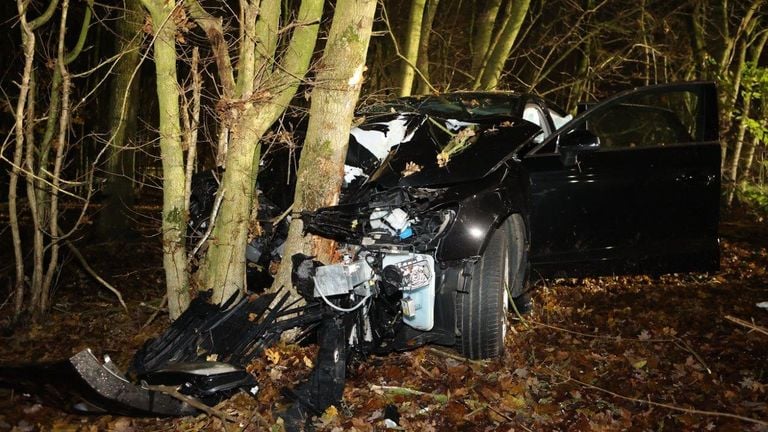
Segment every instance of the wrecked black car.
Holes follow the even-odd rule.
[[[428,342],[454,346],[468,358],[489,358],[502,354],[508,307],[527,308],[526,280],[530,276],[573,276],[715,270],[719,264],[718,236],[720,146],[718,140],[717,94],[713,83],[684,83],[634,89],[595,105],[572,120],[537,97],[522,94],[464,93],[399,100],[388,128],[372,118],[385,143],[379,147],[352,134],[361,147],[384,149],[394,136],[398,139],[371,174],[361,169],[364,180],[347,188],[339,205],[301,214],[305,231],[336,240],[342,243],[344,262],[317,268],[313,294],[330,305],[329,298],[347,298],[342,310],[363,309],[359,343],[394,344],[397,350]]]
[[[571,118],[536,96],[510,93],[460,93],[403,99],[369,108],[363,123],[352,129],[344,183],[339,205],[293,214],[303,221],[304,231],[339,241],[341,261],[330,265],[299,254],[290,257],[293,284],[306,301],[301,307],[286,294],[236,295],[223,305],[211,305],[202,294],[167,330],[136,353],[126,375],[106,359],[102,363],[89,349],[63,361],[46,364],[0,367],[0,386],[16,388],[75,412],[135,415],[186,415],[199,411],[202,404],[213,405],[241,390],[258,397],[258,383],[246,368],[289,329],[300,328],[300,338],[318,341],[319,349],[312,375],[284,394],[293,402],[284,412],[287,430],[299,430],[311,419],[342,399],[347,363],[369,355],[409,349],[428,343],[455,347],[468,358],[490,358],[502,355],[509,308],[521,314],[530,307],[528,278],[715,270],[719,264],[718,240],[720,169],[716,87],[711,83],[683,83],[640,88],[624,92]],[[248,258],[260,274],[272,259],[281,259],[287,205],[269,194],[281,188],[260,177],[263,234],[248,245]],[[214,171],[198,178],[197,205],[192,207],[192,230],[205,229],[216,188]]]
[[[720,168],[716,86],[712,83],[680,83],[638,88],[593,105],[574,118],[534,95],[510,93],[459,93],[399,99],[363,110],[364,122],[352,129],[340,205],[301,214],[305,231],[341,242],[342,262],[317,268],[312,276],[313,296],[343,312],[357,310],[362,318],[350,341],[388,349],[405,349],[428,342],[453,346],[470,358],[489,358],[502,354],[508,307],[513,306],[521,313],[530,307],[527,291],[527,278],[715,270],[719,264],[718,239]],[[278,258],[283,237],[248,246],[252,257],[256,248]]]

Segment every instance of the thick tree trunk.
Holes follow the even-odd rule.
[[[340,0],[337,5],[322,63],[324,67],[317,74],[317,84],[312,92],[309,124],[300,163],[293,209],[299,211],[331,205],[337,202],[343,176],[343,168],[354,110],[361,88],[367,50],[370,38],[376,0]],[[283,261],[273,287],[290,286],[291,256],[299,252],[317,256],[320,261],[329,262],[333,252],[333,244],[329,240],[302,236],[302,222],[295,218],[291,224],[285,249]]]
[[[141,0],[151,15],[155,39],[153,45],[157,79],[157,93],[158,97],[160,145],[163,171],[163,199],[162,222],[163,262],[165,271],[169,313],[171,319],[177,318],[189,304],[190,298],[187,267],[187,256],[185,248],[185,239],[187,216],[185,212],[185,174],[180,125],[179,98],[176,64],[175,35],[175,24],[172,16],[176,5],[160,0]]]
[[[487,90],[491,90],[496,88],[501,77],[505,63],[509,57],[511,51],[528,10],[530,0],[522,0],[514,3],[510,18],[504,26],[495,45],[479,75],[474,87],[477,89]]]
[[[236,292],[245,289],[245,247],[248,241],[248,224],[254,189],[253,160],[259,157],[259,139],[271,125],[275,116],[279,115],[283,108],[276,105],[249,106],[241,113],[241,117],[231,128],[226,161],[226,169],[223,174],[218,194],[223,194],[221,205],[212,234],[205,267],[204,283],[205,289],[213,289],[213,301],[219,303],[223,302]]]
[[[280,65],[274,65],[274,53],[264,52],[267,48],[275,49],[270,37],[279,14],[279,8],[267,7],[260,10],[254,6],[246,9],[246,15],[253,14],[244,24],[244,33],[247,41],[260,41],[258,50],[251,42],[251,47],[241,47],[238,66],[243,63],[260,62],[255,66],[238,67],[235,95],[243,101],[243,107],[231,110],[235,118],[228,126],[231,132],[226,159],[226,167],[219,192],[224,194],[218,216],[214,226],[204,268],[203,283],[205,287],[213,289],[213,301],[222,302],[245,286],[245,247],[247,243],[249,215],[251,208],[260,152],[259,140],[267,129],[274,123],[293,97],[302,78],[307,72],[316,41],[323,4],[322,0],[302,0],[291,42],[283,55]],[[265,22],[256,22],[257,11]]]
[[[134,176],[133,152],[129,143],[134,134],[136,127],[139,98],[140,78],[141,74],[137,71],[141,60],[140,45],[144,12],[138,0],[125,0],[125,16],[117,21],[115,47],[117,53],[123,53],[115,66],[110,90],[109,121],[112,134],[109,145],[106,167],[107,177],[104,206],[99,215],[97,228],[100,236],[106,239],[118,239],[126,237],[129,231],[129,219],[126,213],[133,205],[133,187],[132,180]]]
[[[406,32],[404,40],[404,45],[399,88],[400,86],[400,97],[411,95],[415,73],[415,67],[417,60],[419,49],[419,43],[422,32],[422,23],[425,6],[427,0],[412,0],[409,18]]]

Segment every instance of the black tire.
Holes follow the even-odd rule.
[[[466,292],[458,292],[456,301],[457,311],[457,321],[459,333],[458,348],[463,355],[471,359],[481,359],[497,357],[503,353],[507,321],[507,312],[510,299],[523,295],[527,252],[526,254],[525,226],[521,216],[516,214],[506,219],[494,233],[481,258],[475,263]]]

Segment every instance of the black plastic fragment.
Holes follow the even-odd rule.
[[[346,344],[346,333],[344,321],[341,317],[328,317],[322,323],[318,330],[319,348],[314,368],[309,378],[293,389],[283,389],[284,394],[294,401],[283,417],[288,431],[298,431],[303,430],[312,416],[320,416],[330,405],[337,405],[342,397],[345,384],[347,355]]]
[[[141,376],[170,364],[200,360],[215,355],[217,361],[223,361],[237,366],[244,367],[280,338],[282,332],[286,329],[303,323],[303,319],[291,319],[278,322],[278,318],[283,317],[289,295],[285,294],[270,308],[278,295],[274,293],[256,297],[246,296],[238,300],[235,295],[223,305],[219,306],[208,303],[206,296],[200,296],[193,301],[188,309],[159,337],[146,343],[135,355],[132,362],[130,372],[134,376]]]
[[[244,370],[222,362],[192,362],[172,364],[163,369],[150,372],[139,378],[141,382],[154,386],[159,385],[176,387],[181,394],[192,396],[210,406],[215,405],[223,400],[227,399],[242,389],[246,389],[251,395],[255,395],[258,389],[257,383],[253,375]]]
[[[143,416],[179,416],[195,414],[196,410],[187,404],[168,395],[143,388],[130,382],[109,362],[101,363],[91,351],[86,349],[66,360],[52,363],[0,368],[0,386],[11,387],[37,396],[44,402],[70,412],[93,414],[101,414],[108,413],[118,415]]]

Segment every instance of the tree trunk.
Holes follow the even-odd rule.
[[[742,111],[738,126],[737,134],[732,156],[730,170],[728,173],[728,185],[729,191],[727,199],[727,205],[731,206],[737,187],[736,181],[740,174],[740,167],[743,171],[744,164],[741,163],[741,156],[747,128],[747,119],[749,118],[751,106],[751,101],[756,89],[754,88],[760,85],[759,78],[754,76],[756,72],[757,66],[768,38],[768,32],[755,41],[750,54],[750,61],[748,66],[744,66],[743,53],[740,60],[741,69],[748,69],[747,80],[743,85],[742,98]],[[743,42],[745,46],[749,45],[746,39]],[[744,73],[739,73],[741,78]]]
[[[157,79],[156,85],[158,98],[160,145],[163,174],[163,199],[162,222],[163,258],[170,319],[175,319],[186,309],[190,300],[185,243],[187,216],[185,212],[185,174],[180,125],[179,96],[176,66],[175,34],[176,28],[172,15],[176,8],[174,3],[169,3],[163,0],[141,0],[150,13],[155,39],[153,45]]]
[[[705,33],[703,22],[704,18],[703,9],[703,0],[697,0],[693,2],[692,8],[688,15],[688,20],[691,47],[695,61],[694,66],[696,79],[701,80],[705,79],[707,75],[706,64]]]
[[[253,35],[243,39],[251,42],[251,47],[241,47],[239,65],[247,59],[263,62],[258,65],[239,68],[235,94],[242,103],[242,108],[234,108],[230,111],[235,119],[227,127],[231,131],[226,160],[226,167],[219,192],[224,194],[218,216],[214,226],[204,268],[204,286],[213,289],[213,301],[222,302],[245,286],[245,247],[247,243],[249,215],[251,208],[260,152],[259,139],[281,114],[294,95],[302,78],[306,74],[315,45],[323,4],[322,0],[302,0],[292,38],[279,65],[274,66],[274,55],[262,51],[264,45],[257,50],[251,41],[263,41],[269,46],[273,46],[267,33],[274,32],[272,26],[255,22],[257,13],[268,23],[276,23],[274,15],[279,13],[279,8],[247,8],[246,15],[253,14],[244,24],[246,35]]]
[[[133,151],[129,143],[135,134],[139,99],[140,79],[141,75],[138,71],[141,57],[140,49],[141,35],[144,13],[138,0],[125,0],[125,16],[116,22],[116,39],[115,44],[116,52],[123,54],[115,66],[110,90],[109,119],[109,129],[112,133],[107,152],[105,196],[104,206],[99,215],[97,230],[102,239],[119,239],[127,237],[129,230],[129,219],[125,213],[131,209],[133,202],[133,187],[132,180],[134,176]]]
[[[293,210],[297,212],[335,204],[338,200],[351,125],[357,100],[359,96],[376,3],[376,0],[340,0],[337,4],[329,37],[329,42],[324,51],[322,63],[325,67],[317,73],[317,84],[312,92],[309,124],[299,167]],[[315,237],[303,237],[301,220],[294,219],[291,224],[281,267],[272,287],[291,286],[291,256],[297,252],[317,256],[320,261],[329,262],[333,253],[333,242]]]
[[[583,24],[583,40],[581,47],[575,72],[576,81],[572,87],[566,108],[575,115],[577,110],[578,104],[583,101],[585,92],[589,85],[590,69],[592,60],[593,42],[593,38],[589,33],[589,26],[590,20],[588,17]],[[591,11],[594,7],[594,0],[584,0],[583,3],[584,10]]]
[[[474,26],[478,31],[473,35],[471,47],[472,51],[471,75],[477,78],[490,47],[494,28],[502,1],[500,0],[488,0],[482,13],[477,20]]]
[[[729,208],[732,203],[735,193],[737,187],[736,183],[743,144],[745,139],[747,124],[746,119],[750,116],[751,99],[747,93],[744,98],[740,121],[739,121],[734,149],[732,155],[730,170],[727,175],[728,180],[727,187],[728,193],[726,203]]]
[[[742,169],[740,175],[742,182],[742,184],[750,180],[750,175],[756,151],[761,141],[759,137],[753,136],[747,151]],[[764,119],[768,119],[768,97],[763,96],[760,106],[760,118]]]
[[[501,77],[505,63],[506,63],[528,10],[530,0],[521,0],[514,4],[510,18],[506,23],[501,31],[498,41],[493,48],[485,65],[480,72],[478,79],[475,84],[475,89],[492,90],[496,88]]]
[[[433,21],[439,4],[439,0],[428,0],[421,30],[416,66],[420,73],[417,82],[417,87],[416,94],[423,95],[430,94],[432,89],[430,82],[429,64],[430,60],[429,52]]]
[[[402,97],[411,95],[415,72],[414,68],[416,64],[419,50],[419,42],[421,38],[422,30],[422,23],[425,6],[427,0],[412,0],[410,13],[404,40],[404,46],[399,88],[400,86],[400,91],[399,95]]]
[[[11,229],[15,263],[14,304],[14,319],[18,319],[24,310],[25,284],[24,258],[22,249],[17,204],[18,183],[25,145],[25,120],[32,121],[34,119],[26,119],[27,98],[29,94],[35,47],[35,39],[34,34],[26,16],[26,3],[22,0],[17,0],[20,26],[22,33],[22,42],[25,59],[24,67],[16,106],[14,127],[15,143],[13,155],[13,164],[10,175],[9,188],[9,220]]]

